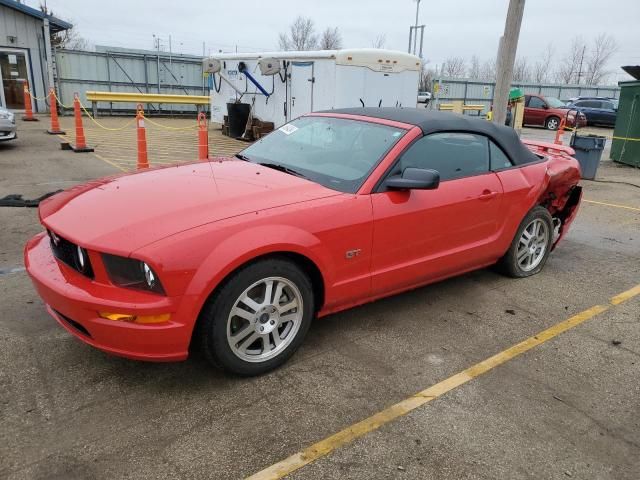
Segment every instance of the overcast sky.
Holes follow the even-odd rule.
[[[386,48],[407,50],[409,25],[415,22],[416,0],[272,0],[268,1],[252,0],[221,1],[217,0],[47,0],[48,7],[58,16],[73,23],[81,36],[93,44],[153,49],[153,34],[160,36],[167,49],[169,34],[172,38],[172,51],[180,53],[201,54],[205,43],[205,52],[233,51],[237,45],[239,51],[259,51],[278,50],[278,35],[299,15],[312,17],[319,31],[328,26],[338,26],[342,34],[344,47],[370,47],[376,36],[382,33],[386,35]],[[601,33],[611,34],[620,46],[609,67],[617,73],[610,80],[626,79],[618,66],[640,63],[640,0],[529,0],[526,5],[517,55],[538,60],[547,43],[552,41],[556,46],[556,58],[563,56],[572,37],[578,34],[589,40]],[[434,66],[450,56],[464,56],[467,60],[474,54],[484,60],[495,57],[499,37],[503,31],[508,0],[422,0],[420,7],[420,23],[425,23],[424,58]],[[27,4],[36,7],[44,0],[25,0]]]

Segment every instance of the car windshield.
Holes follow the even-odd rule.
[[[292,174],[302,176],[329,188],[347,193],[355,193],[378,163],[389,150],[407,131],[403,129],[364,121],[318,116],[307,116],[294,120],[271,133],[242,151],[238,156],[243,159],[255,163],[262,164]]]
[[[563,102],[560,100],[554,97],[545,97],[545,99],[550,108],[561,108],[566,106],[565,102]]]

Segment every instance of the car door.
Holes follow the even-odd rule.
[[[377,295],[432,281],[484,265],[496,256],[491,246],[499,228],[499,215],[502,198],[502,186],[496,174],[489,171],[488,141],[486,137],[467,133],[448,132],[432,134],[418,139],[403,154],[386,176],[398,175],[407,167],[436,169],[442,178],[439,187],[433,190],[387,190],[383,181],[371,196],[374,216],[374,226],[372,252],[372,293]]]
[[[530,96],[528,100],[525,105],[525,118],[524,123],[531,125],[544,125],[545,119],[547,112],[547,105],[545,101],[541,98],[536,96]]]
[[[587,120],[588,124],[600,123],[600,113],[599,109],[600,103],[599,101],[589,100],[583,100],[575,103],[576,106],[585,116]]]
[[[612,101],[605,100],[601,102],[602,112],[602,123],[610,126],[614,126],[616,121],[617,112]]]

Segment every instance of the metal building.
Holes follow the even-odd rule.
[[[53,84],[53,54],[50,42],[50,35],[72,28],[71,24],[13,0],[0,0],[0,105],[13,110],[24,110],[23,86],[27,80],[32,91],[36,97],[44,98],[48,90]],[[35,111],[46,111],[46,105],[44,101],[34,101],[32,106]]]
[[[618,84],[621,88],[621,91],[610,156],[614,161],[638,167],[640,166],[640,66],[625,66],[621,68],[636,80],[619,82]]]

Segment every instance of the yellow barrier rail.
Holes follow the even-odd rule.
[[[450,111],[456,113],[475,112],[479,115],[484,110],[485,106],[481,104],[464,104],[460,101],[461,102],[447,103],[440,103],[437,107],[439,111]]]
[[[208,105],[210,101],[209,96],[193,95],[161,94],[131,93],[113,92],[86,91],[86,99],[91,102],[110,102],[133,103],[152,103],[175,104]]]

